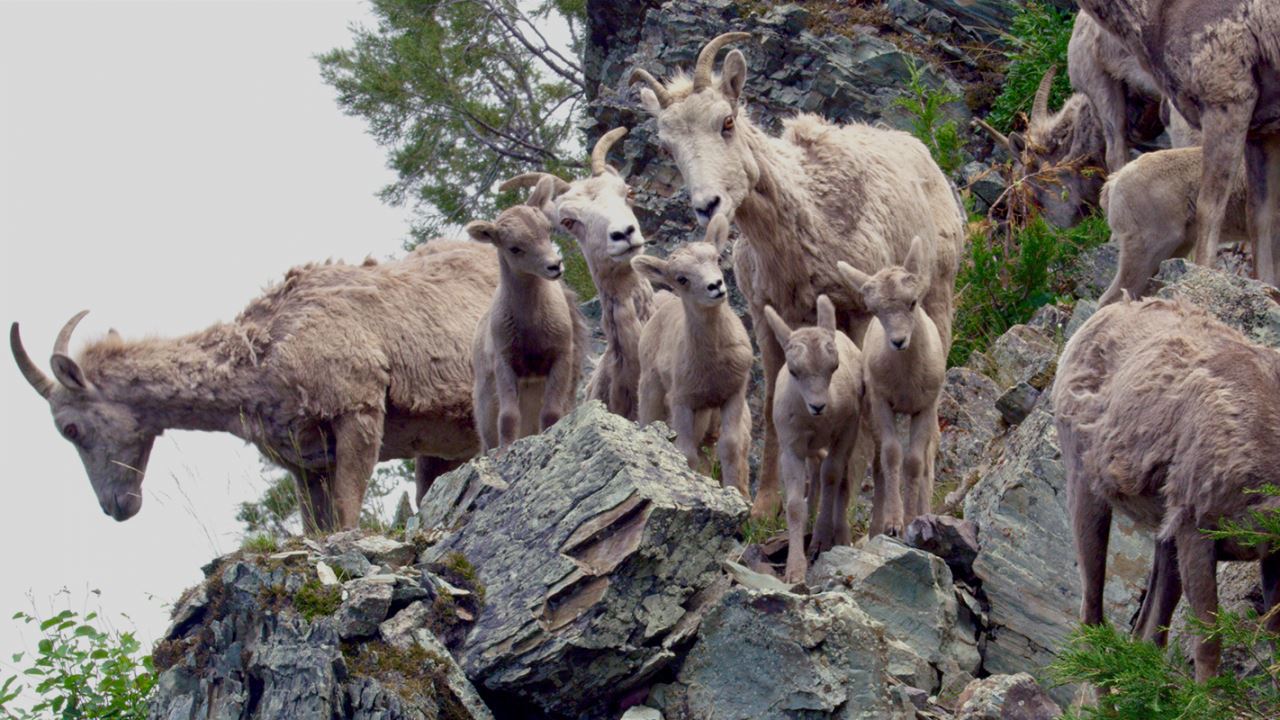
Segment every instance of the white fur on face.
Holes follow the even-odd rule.
[[[757,166],[741,137],[741,129],[736,127],[738,117],[735,105],[725,98],[715,82],[712,87],[691,95],[663,109],[658,117],[659,138],[679,168],[687,186],[691,205],[698,222],[705,225],[714,215],[722,214],[730,218],[745,199],[758,174]],[[735,128],[725,131],[725,119],[732,119]],[[714,203],[710,214],[703,213]]]
[[[646,241],[632,208],[630,187],[614,172],[607,173],[573,182],[572,188],[555,199],[555,211],[557,220],[565,230],[574,236],[593,267],[601,267],[605,264],[623,264],[642,251]]]

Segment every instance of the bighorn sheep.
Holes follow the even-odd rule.
[[[676,433],[676,443],[694,469],[705,472],[709,469],[699,450],[718,411],[721,425],[717,447],[723,486],[736,488],[749,499],[747,458],[751,421],[746,394],[753,354],[749,338],[743,324],[727,303],[727,289],[718,259],[728,239],[728,220],[720,216],[708,224],[705,241],[689,243],[675,249],[664,259],[643,255],[632,258],[632,265],[653,282],[671,289],[676,295],[659,294],[653,317],[645,324],[640,341],[639,423],[644,424],[665,419]]]
[[[852,540],[847,514],[851,491],[846,469],[859,429],[863,390],[861,353],[849,337],[836,328],[835,308],[824,294],[817,298],[817,326],[793,329],[769,306],[764,307],[767,321],[786,357],[786,365],[778,374],[773,416],[781,451],[781,467],[786,496],[785,506],[789,543],[784,580],[791,583],[802,582],[808,570],[804,542],[808,512],[820,494],[810,554],[816,555],[836,544],[850,544]],[[810,501],[806,505],[806,485]]]
[[[1162,642],[1182,586],[1196,618],[1210,623],[1217,609],[1216,560],[1260,560],[1265,605],[1270,609],[1280,600],[1280,547],[1250,547],[1206,537],[1203,531],[1223,528],[1225,522],[1251,523],[1251,511],[1280,507],[1280,500],[1250,491],[1280,479],[1280,352],[1250,343],[1242,334],[1186,302],[1151,299],[1139,302],[1123,301],[1102,308],[1077,331],[1064,348],[1052,393],[1083,592],[1081,622],[1100,625],[1111,514],[1115,508],[1159,533],[1151,588],[1139,625],[1144,637]],[[1198,639],[1194,654],[1197,681],[1216,674],[1220,650],[1215,640]],[[1269,620],[1271,631],[1280,631],[1280,613]]]
[[[471,418],[472,373],[468,345],[499,276],[493,249],[466,243],[432,241],[398,261],[355,266],[329,263],[296,267],[232,321],[180,338],[126,341],[113,332],[72,359],[68,351],[70,336],[84,312],[71,319],[58,335],[52,358],[53,380],[32,363],[21,343],[17,322],[11,327],[11,350],[26,379],[50,405],[58,431],[77,448],[103,511],[120,522],[136,515],[142,503],[141,486],[153,440],[166,429],[225,431],[255,444],[267,458],[292,472],[297,481],[307,530],[355,527],[369,476],[379,460],[418,456],[419,499],[430,479],[428,469],[473,456],[478,445]]]
[[[702,47],[691,79],[680,74],[665,85],[641,68],[634,71],[629,81],[646,83],[640,94],[643,105],[656,119],[660,140],[673,156],[687,184],[693,210],[702,223],[721,215],[736,220],[743,234],[734,251],[735,277],[748,302],[763,361],[766,382],[764,455],[753,516],[772,516],[779,510],[778,443],[772,412],[778,374],[784,360],[781,346],[768,328],[762,308],[769,303],[788,324],[813,324],[818,294],[827,294],[836,308],[837,325],[859,343],[871,314],[835,271],[836,260],[847,259],[870,271],[903,260],[914,235],[924,236],[930,288],[922,303],[939,328],[944,347],[950,344],[953,284],[964,235],[964,218],[951,186],[923,145],[908,134],[861,124],[834,125],[817,116],[804,114],[786,120],[782,137],[769,137],[738,109],[746,82],[747,63],[738,49],[727,54],[720,77],[712,74],[716,54],[725,44],[750,38],[741,32],[720,35]]]
[[[591,176],[570,183],[544,173],[526,173],[503,183],[502,190],[535,185],[544,177],[553,177],[555,192],[542,208],[550,221],[565,228],[576,240],[581,248],[599,295],[602,328],[606,342],[606,348],[588,384],[586,398],[603,401],[610,411],[632,420],[637,419],[637,393],[639,373],[638,343],[642,327],[652,313],[653,293],[651,285],[638,276],[630,263],[631,258],[642,252],[646,242],[632,208],[634,192],[614,168],[606,164],[607,153],[617,140],[626,135],[627,128],[615,128],[602,136],[595,145],[591,157]]]
[[[946,348],[933,321],[920,304],[930,289],[923,241],[916,237],[903,266],[884,267],[871,277],[842,261],[837,264],[840,272],[875,315],[863,343],[863,377],[869,416],[876,428],[879,453],[869,535],[882,533],[899,536],[912,519],[931,510],[934,461],[940,435],[937,410],[946,367]],[[910,441],[904,457],[894,422],[898,413],[910,417]]]
[[[550,237],[550,224],[541,209],[553,193],[554,179],[549,176],[540,180],[526,203],[504,210],[495,221],[473,221],[464,228],[473,239],[491,244],[498,249],[499,281],[491,302],[475,331],[473,346],[475,423],[484,452],[509,446],[515,440],[547,429],[572,408],[587,344],[587,329],[574,292],[559,280],[565,273],[561,253]]]
[[[1280,270],[1270,242],[1280,230],[1280,110],[1280,6],[1273,0],[1203,0],[1191,4],[1152,0],[1080,0],[1080,7],[1119,39],[1151,75],[1178,112],[1203,133],[1203,166],[1196,206],[1198,235],[1195,248],[1195,262],[1209,266],[1214,260],[1227,207],[1243,157],[1247,179],[1246,205],[1256,273],[1261,280],[1275,284]]]
[[[1150,280],[1163,260],[1189,254],[1198,235],[1196,204],[1201,175],[1202,151],[1200,147],[1188,147],[1144,154],[1110,177],[1102,191],[1101,200],[1113,238],[1119,249],[1119,263],[1113,282],[1099,300],[1101,306],[1120,300],[1125,290],[1134,298],[1144,297]],[[1223,224],[1224,236],[1231,241],[1243,241],[1246,237],[1243,178],[1239,180]]]

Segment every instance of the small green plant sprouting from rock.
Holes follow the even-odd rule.
[[[329,616],[336,612],[341,603],[341,589],[337,586],[325,586],[315,579],[311,579],[302,585],[294,595],[293,600],[293,606],[306,620],[311,621],[318,617]]]
[[[912,134],[926,145],[935,161],[946,174],[951,175],[964,163],[963,141],[954,120],[944,119],[942,110],[944,105],[960,100],[959,96],[929,87],[924,82],[925,66],[908,57],[907,66],[910,76],[908,87],[911,96],[896,98],[896,104],[906,110],[912,117]]]
[[[786,531],[786,521],[784,516],[780,513],[770,518],[757,519],[749,517],[743,524],[741,530],[744,544],[750,545],[764,542],[777,535]]]
[[[279,551],[279,543],[276,537],[269,533],[264,532],[251,535],[246,537],[241,548],[250,553],[265,554],[274,553]]]
[[[1036,91],[1045,72],[1056,65],[1059,72],[1053,83],[1049,107],[1058,107],[1071,93],[1070,83],[1066,76],[1067,58],[1067,47],[1074,23],[1074,14],[1037,2],[1028,2],[1014,17],[1009,33],[1005,35],[1006,44],[1011,48],[1006,54],[1008,61],[1003,88],[986,120],[993,126],[1005,132],[1012,130],[1017,113],[1029,111]]]
[[[447,663],[439,656],[416,644],[403,648],[377,641],[363,644],[344,643],[341,648],[349,673],[355,676],[373,678],[391,688],[413,707],[426,702],[438,708],[440,718],[447,719],[472,717],[449,688],[447,678]]]

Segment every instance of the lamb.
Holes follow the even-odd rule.
[[[1227,522],[1251,523],[1252,512],[1278,508],[1279,499],[1251,491],[1280,479],[1280,351],[1251,344],[1242,334],[1183,300],[1120,301],[1101,309],[1077,331],[1064,348],[1052,394],[1083,593],[1081,619],[1086,625],[1103,623],[1102,602],[1111,514],[1117,509],[1158,533],[1152,587],[1138,624],[1145,638],[1162,642],[1181,588],[1198,620],[1211,623],[1217,608],[1216,562],[1220,560],[1259,560],[1265,607],[1271,609],[1280,601],[1280,547],[1250,547],[1206,537],[1203,531],[1223,528]],[[1197,638],[1193,657],[1198,682],[1217,673],[1220,649],[1216,640]],[[1267,624],[1272,632],[1280,631],[1280,613],[1273,613]]]
[[[502,190],[535,185],[544,177],[552,177],[556,192],[541,208],[552,223],[564,227],[575,239],[581,248],[599,295],[602,328],[606,343],[606,348],[588,384],[586,398],[603,401],[610,411],[632,420],[637,418],[637,398],[639,371],[638,345],[641,328],[653,312],[653,291],[651,285],[638,276],[629,260],[642,252],[646,242],[632,208],[634,192],[615,169],[606,163],[607,152],[628,130],[620,127],[607,132],[596,142],[591,157],[591,176],[570,183],[544,173],[524,173],[501,185]]]
[[[1103,187],[1101,199],[1114,240],[1119,248],[1119,262],[1116,274],[1109,287],[1099,300],[1100,306],[1116,302],[1126,290],[1132,298],[1144,297],[1150,280],[1163,260],[1189,254],[1198,235],[1196,205],[1198,188],[1201,176],[1202,152],[1200,147],[1189,147],[1144,154],[1113,175]],[[1242,183],[1237,183],[1224,224],[1224,237],[1230,241],[1243,241],[1246,237],[1244,210],[1245,199]]]
[[[879,453],[869,535],[882,533],[900,537],[912,519],[931,510],[934,462],[940,436],[937,409],[945,372],[947,350],[934,323],[919,302],[929,291],[924,244],[919,237],[914,238],[904,266],[888,266],[869,276],[843,261],[837,265],[842,275],[875,315],[863,343],[863,380],[866,390],[868,413],[877,430]],[[899,413],[910,417],[910,439],[905,457],[897,437],[895,419]]]
[[[646,83],[640,94],[643,105],[656,119],[660,141],[670,151],[687,185],[695,216],[705,224],[719,215],[736,221],[743,235],[734,252],[734,276],[746,297],[762,356],[766,389],[764,409],[764,454],[753,516],[774,516],[779,508],[778,439],[772,418],[777,376],[784,362],[783,350],[769,328],[762,309],[769,304],[788,324],[813,324],[816,314],[816,296],[826,293],[836,308],[837,326],[859,343],[872,315],[835,271],[836,260],[846,259],[872,271],[904,259],[914,234],[924,237],[929,290],[921,302],[938,328],[944,347],[950,346],[954,280],[964,236],[964,217],[952,187],[923,145],[908,134],[861,124],[836,126],[815,115],[801,114],[785,122],[782,137],[769,137],[739,109],[748,71],[744,55],[736,49],[725,57],[723,75],[712,76],[716,53],[727,43],[750,38],[746,32],[721,34],[701,49],[692,78],[679,75],[665,85],[641,68],[633,71],[630,81]]]
[[[1201,180],[1196,201],[1196,263],[1212,265],[1223,228],[1226,211],[1243,157],[1247,180],[1246,205],[1257,278],[1276,285],[1280,269],[1271,242],[1280,230],[1280,83],[1280,6],[1272,0],[1206,0],[1194,3],[1158,2],[1154,0],[1081,0],[1080,7],[1120,40],[1154,78],[1161,92],[1190,124],[1202,131],[1204,144]]]
[[[654,283],[670,288],[675,294],[663,293],[657,298],[654,315],[644,327],[640,340],[639,422],[643,424],[665,419],[676,433],[676,443],[694,470],[710,471],[699,450],[717,412],[721,420],[717,448],[723,486],[736,488],[749,500],[747,456],[751,419],[745,396],[754,353],[744,326],[727,303],[727,290],[718,259],[728,239],[728,219],[720,215],[708,225],[704,241],[686,244],[672,251],[666,259],[643,255],[632,258],[632,264]]]
[[[228,432],[256,445],[266,458],[291,472],[296,481],[307,531],[356,527],[366,485],[377,461],[417,456],[419,500],[436,471],[475,454],[478,444],[471,418],[472,371],[468,346],[486,303],[498,283],[498,269],[492,248],[447,241],[431,241],[398,261],[354,266],[335,262],[296,267],[233,320],[183,337],[126,341],[113,331],[72,359],[68,341],[84,313],[74,316],[59,333],[52,356],[53,380],[34,364],[23,348],[17,322],[10,329],[11,350],[24,377],[48,403],[59,432],[77,448],[103,512],[122,522],[142,508],[141,486],[154,439],[166,429]]]
[[[853,542],[847,516],[850,494],[846,467],[857,437],[863,392],[861,352],[848,336],[836,328],[835,307],[825,295],[817,297],[817,326],[792,330],[770,305],[765,307],[766,319],[786,357],[786,367],[779,371],[773,415],[781,450],[782,477],[786,492],[785,507],[789,542],[784,580],[790,583],[803,582],[808,569],[804,543],[806,521],[816,498],[821,494],[810,552],[812,556],[835,545]],[[806,484],[810,502],[806,506]]]
[[[505,209],[495,221],[473,221],[464,228],[473,239],[496,246],[499,260],[499,285],[475,332],[473,346],[475,423],[484,453],[496,448],[506,449],[515,440],[547,429],[572,408],[587,344],[586,324],[579,308],[576,294],[560,280],[565,270],[560,250],[550,239],[550,224],[541,209],[553,191],[554,181],[549,177],[541,179],[525,204]]]

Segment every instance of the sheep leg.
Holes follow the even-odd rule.
[[[476,380],[472,395],[473,403],[473,412],[477,434],[480,440],[481,455],[497,447],[499,443],[498,428],[496,389],[494,374],[480,368],[476,368]]]
[[[1176,543],[1172,540],[1157,541],[1147,588],[1133,630],[1142,639],[1153,642],[1162,647],[1167,644],[1168,628],[1182,592],[1181,581],[1178,573]]]
[[[836,545],[849,545],[852,541],[848,518],[848,505],[850,497],[848,471],[849,458],[857,433],[855,421],[853,431],[843,433],[829,450],[820,467],[820,479],[822,490],[822,502],[815,524],[811,553],[814,557]]]
[[[1223,106],[1210,106],[1203,109],[1201,116],[1203,162],[1201,184],[1197,198],[1196,217],[1198,232],[1195,249],[1195,262],[1206,267],[1214,267],[1218,245],[1227,204],[1236,181],[1241,158],[1244,154],[1245,138],[1254,103],[1252,102]]]
[[[910,424],[910,435],[908,451],[904,463],[904,472],[906,488],[905,512],[903,520],[904,526],[920,515],[929,512],[932,498],[932,479],[929,472],[931,461],[930,454],[935,447],[934,439],[938,432],[936,402],[928,408],[911,416]]]
[[[571,353],[561,353],[551,366],[545,383],[541,411],[539,418],[539,432],[545,431],[557,422],[572,405],[575,390],[574,385],[574,366]]]
[[[422,499],[433,484],[436,478],[461,466],[467,460],[451,459],[429,456],[416,456],[415,461],[415,505],[420,507]]]
[[[1192,612],[1201,623],[1210,624],[1214,622],[1218,607],[1216,568],[1215,541],[1203,536],[1193,523],[1182,523],[1175,532],[1179,569],[1183,582],[1183,589]],[[1221,649],[1219,640],[1197,636],[1194,640],[1194,663],[1197,682],[1204,682],[1216,675],[1219,667]]]
[[[305,534],[310,535],[318,534],[332,529],[333,510],[329,488],[330,481],[327,474],[300,470],[293,471],[298,493],[299,509]]]
[[[870,402],[872,415],[878,432],[880,451],[879,457],[880,469],[877,486],[883,484],[883,490],[877,487],[877,494],[883,503],[880,514],[882,526],[881,532],[892,537],[901,537],[905,526],[904,519],[905,512],[902,488],[903,455],[901,445],[897,437],[894,420],[894,413],[887,403],[873,396]]]
[[[803,582],[808,568],[804,545],[807,515],[804,493],[806,480],[805,462],[788,449],[781,452],[782,478],[785,484],[786,502],[785,508],[788,537],[788,548],[784,581],[788,583],[796,583]]]
[[[713,411],[708,408],[694,412],[692,436],[696,439],[698,449],[696,471],[709,477],[713,475],[713,464],[703,449],[718,444],[718,436],[715,441],[708,440],[713,416]],[[721,472],[723,478],[724,469],[722,464]]]
[[[779,442],[776,429],[773,422],[773,405],[776,395],[776,377],[785,360],[783,352],[767,323],[762,308],[758,313],[753,306],[751,313],[758,345],[760,349],[766,389],[763,409],[764,441],[763,452],[755,498],[751,511],[751,518],[771,518],[777,515],[781,503],[778,472]]]
[[[1256,277],[1266,283],[1277,285],[1280,268],[1277,264],[1276,247],[1280,242],[1280,229],[1276,215],[1280,212],[1280,139],[1268,137],[1259,139],[1249,138],[1246,145],[1247,197],[1246,197],[1248,229]]]
[[[1116,274],[1107,290],[1099,299],[1099,308],[1122,299],[1122,291],[1127,290],[1133,300],[1143,297],[1151,279],[1157,272],[1162,261],[1172,257],[1177,249],[1168,247],[1167,237],[1177,237],[1175,232],[1165,233],[1158,230],[1150,233],[1118,233],[1116,239],[1119,250],[1119,261]]]
[[[1266,629],[1273,634],[1280,633],[1280,610],[1276,610],[1280,602],[1280,551],[1275,551],[1262,558],[1260,562],[1260,571],[1263,594],[1263,615],[1266,619]]]
[[[384,413],[380,410],[364,410],[341,415],[334,420],[335,444],[335,466],[334,481],[331,488],[337,529],[347,530],[358,527],[364,497],[370,477],[378,461],[383,432]]]
[[[1111,522],[1112,510],[1106,499],[1092,492],[1080,468],[1078,460],[1070,449],[1072,445],[1069,434],[1059,427],[1067,478],[1067,499],[1072,525],[1082,589],[1081,623],[1089,625],[1097,625],[1103,623],[1103,592],[1105,580],[1106,558]]]
[[[747,451],[750,440],[750,411],[747,406],[745,392],[731,398],[720,410],[721,428],[720,437],[717,443],[717,451],[720,462],[722,486],[737,488],[748,502],[751,498],[748,480]],[[800,499],[804,502],[803,468],[801,474]]]
[[[497,422],[498,448],[505,448],[518,439],[521,427],[521,412],[519,382],[516,373],[510,364],[504,360],[498,363],[494,373],[495,387],[497,394],[498,417]]]
[[[698,471],[701,463],[700,450],[700,438],[696,432],[695,412],[689,406],[682,404],[675,404],[671,407],[670,416],[670,426],[676,434],[675,445],[685,456],[688,464],[691,469]]]
[[[1109,173],[1115,173],[1128,162],[1126,102],[1123,86],[1118,82],[1111,79],[1102,82],[1092,83],[1090,87],[1094,92],[1089,97],[1102,124],[1105,146],[1105,162]]]
[[[818,521],[822,498],[825,492],[822,485],[821,474],[822,457],[808,457],[805,462],[807,483],[806,488],[806,496],[808,517],[814,520],[816,525]]]

